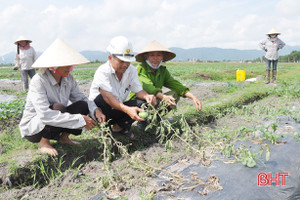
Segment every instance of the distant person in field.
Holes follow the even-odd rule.
[[[39,142],[39,149],[42,153],[49,154],[56,157],[58,154],[57,150],[50,145],[50,140],[56,140],[61,143],[73,145],[82,145],[78,142],[74,141],[69,138],[69,134],[80,135],[83,127],[89,130],[98,125],[91,117],[98,120],[99,124],[105,121],[105,116],[98,108],[93,101],[90,101],[80,90],[74,77],[70,74],[74,66],[90,62],[88,60],[60,39],[56,39],[37,60],[33,65],[34,68],[40,68],[39,73],[35,75],[31,81],[22,118],[19,125],[21,135],[31,142]]]
[[[180,97],[185,97],[190,98],[193,102],[198,112],[202,109],[201,101],[185,86],[178,81],[174,79],[163,63],[173,59],[177,55],[171,51],[158,42],[156,41],[152,41],[138,54],[136,56],[136,61],[140,62],[137,67],[139,79],[141,83],[144,90],[150,94],[154,95],[159,99],[165,101],[170,107],[175,106]],[[163,93],[162,88],[165,87],[172,90],[166,93]],[[134,99],[136,94],[130,93],[130,99]]]
[[[138,78],[138,74],[136,69],[130,62],[134,61],[133,48],[131,43],[125,36],[117,36],[112,39],[107,48],[108,53],[109,51],[108,61],[99,67],[96,71],[91,85],[89,99],[94,101],[98,107],[100,107],[107,118],[111,127],[112,133],[119,133],[131,139],[135,138],[134,134],[131,130],[131,126],[134,121],[144,121],[144,118],[139,117],[138,113],[144,111],[140,107],[145,103],[156,105],[156,98],[143,90]],[[126,101],[130,91],[136,93],[137,99]]]
[[[272,28],[267,34],[266,32],[267,38],[259,43],[259,47],[266,52],[265,59],[266,57],[266,79],[267,79],[265,83],[268,84],[270,83],[270,79],[271,63],[272,65],[272,82],[275,83],[276,83],[277,68],[278,58],[278,50],[281,49],[285,46],[285,43],[278,38],[278,35],[280,35],[280,31],[279,33],[276,29]]]
[[[36,69],[32,68],[32,64],[36,61],[37,57],[36,53],[33,47],[29,46],[32,41],[23,36],[21,36],[13,43],[17,45],[17,52],[15,58],[15,63],[14,70],[16,70],[20,69],[21,73],[21,79],[23,82],[23,90],[27,92],[29,84],[28,81],[28,75],[31,79],[35,74],[35,70]]]

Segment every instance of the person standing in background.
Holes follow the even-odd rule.
[[[276,81],[278,57],[278,50],[283,48],[285,45],[286,44],[277,37],[281,34],[277,30],[273,28],[267,33],[266,32],[267,38],[259,43],[259,47],[266,52],[265,59],[266,57],[266,79],[267,79],[265,83],[268,84],[270,83],[270,79],[271,63],[272,65],[272,82],[275,83]]]
[[[27,91],[29,87],[28,80],[28,75],[32,80],[32,78],[35,74],[35,70],[36,69],[32,68],[32,64],[37,60],[37,56],[35,51],[33,47],[29,46],[32,41],[23,36],[21,36],[13,43],[17,45],[17,53],[15,57],[15,63],[14,70],[16,70],[20,69],[21,71],[21,79],[23,82],[23,87],[24,91]]]

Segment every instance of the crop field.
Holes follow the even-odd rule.
[[[176,108],[166,113],[166,106],[162,104],[159,110],[149,106],[147,110],[149,114],[144,127],[135,122],[132,127],[137,139],[133,141],[119,135],[113,135],[104,124],[89,131],[84,130],[82,135],[71,137],[83,146],[70,146],[51,141],[52,145],[58,150],[59,155],[55,157],[41,154],[37,151],[38,144],[29,142],[21,137],[18,126],[26,98],[26,92],[22,92],[22,85],[20,81],[20,72],[7,67],[0,67],[0,95],[12,95],[16,99],[9,101],[0,101],[0,199],[110,199],[121,200],[142,199],[221,199],[232,199],[228,195],[237,200],[247,189],[258,195],[261,190],[257,185],[257,172],[270,170],[275,162],[277,167],[272,173],[286,170],[290,173],[286,180],[292,180],[295,175],[292,169],[281,167],[279,155],[289,158],[299,166],[300,147],[299,143],[300,129],[300,66],[295,63],[278,63],[277,83],[264,84],[265,63],[224,63],[220,62],[208,63],[168,62],[167,68],[175,78],[190,88],[191,92],[201,100],[203,109],[198,113],[190,99],[181,98]],[[76,67],[71,74],[76,78],[82,91],[87,95],[95,72],[101,63],[93,63]],[[229,184],[230,180],[224,174],[240,175],[241,171],[247,183],[246,173],[253,175],[248,182],[255,182],[250,188],[241,183]],[[257,78],[254,82],[236,81],[236,69],[246,70],[246,79]],[[264,188],[265,195],[283,188],[275,186],[268,190]],[[293,155],[277,149],[281,147],[287,150],[292,147]]]

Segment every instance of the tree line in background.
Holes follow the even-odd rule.
[[[290,54],[282,56],[279,56],[278,61],[281,62],[291,62],[296,63],[300,62],[300,51],[295,51],[297,50],[293,51]],[[263,56],[264,57],[260,57],[253,60],[246,60],[242,62],[265,62],[265,57]],[[203,62],[202,60],[198,59],[189,59],[188,62]],[[232,62],[232,60],[215,61],[211,60],[212,61],[204,61],[207,62]],[[0,64],[0,66],[12,66],[15,64]],[[99,63],[101,62],[97,59],[93,61],[90,62],[93,63]]]
[[[300,60],[300,51],[292,51],[290,54],[282,56],[279,56],[278,61],[281,62],[293,62],[298,63]],[[252,61],[254,62],[258,62],[265,61],[265,57],[261,57],[263,58],[258,58]]]

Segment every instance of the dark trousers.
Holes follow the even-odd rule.
[[[51,139],[58,140],[63,132],[69,133],[75,135],[80,135],[82,131],[82,129],[72,129],[57,127],[46,125],[42,131],[35,135],[31,136],[26,136],[25,138],[32,142],[38,142],[40,141],[42,137],[47,139]],[[88,105],[85,101],[78,101],[66,107],[63,105],[59,103],[55,103],[49,107],[54,110],[58,110],[64,113],[66,112],[72,114],[78,114],[87,115],[89,114],[89,110]]]
[[[23,87],[24,91],[28,90],[29,86],[28,76],[32,79],[35,74],[35,69],[30,69],[32,70],[21,70],[21,79],[23,82]]]
[[[270,60],[266,59],[266,69],[271,69],[271,64],[272,66],[272,70],[277,70],[277,66],[278,60]]]
[[[108,123],[111,125],[116,123],[117,124],[125,130],[130,130],[131,126],[131,125],[134,121],[131,117],[122,111],[114,109],[108,104],[106,103],[101,94],[99,94],[95,99],[94,101],[97,106],[100,107],[104,115],[106,115],[106,120],[110,122]],[[130,100],[122,103],[125,105],[132,107],[137,106],[135,107],[140,107],[147,101],[136,98],[138,99]]]

